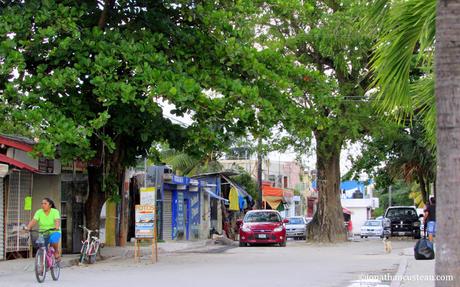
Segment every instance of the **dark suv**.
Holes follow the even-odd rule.
[[[391,236],[411,236],[416,239],[418,239],[421,237],[421,233],[420,229],[421,223],[415,207],[407,206],[397,206],[393,207],[389,207],[386,211],[384,217],[388,219],[391,223]]]

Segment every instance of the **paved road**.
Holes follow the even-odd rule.
[[[160,262],[156,264],[150,264],[146,261],[135,265],[132,260],[108,260],[88,267],[78,266],[63,269],[59,282],[53,282],[49,277],[43,286],[133,286],[139,284],[154,286],[197,286],[202,287],[267,286],[300,287],[313,286],[317,287],[326,286],[352,286],[354,280],[358,280],[362,274],[379,274],[387,272],[394,273],[400,260],[403,249],[414,245],[412,241],[393,241],[393,251],[390,255],[383,252],[383,243],[379,240],[364,240],[360,242],[352,242],[336,245],[314,245],[301,242],[288,242],[287,248],[275,247],[252,247],[221,249],[211,253],[201,252],[185,252],[175,253],[160,257]],[[2,275],[0,279],[0,286],[37,286],[32,272],[19,271]],[[357,285],[361,286],[378,286],[376,285]]]

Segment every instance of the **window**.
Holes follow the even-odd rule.
[[[288,225],[289,224],[298,225],[305,224],[305,223],[302,218],[290,218],[288,219],[289,221]]]
[[[251,212],[253,213],[248,213],[245,217],[244,222],[252,223],[259,222],[281,222],[281,218],[279,214],[274,212]]]

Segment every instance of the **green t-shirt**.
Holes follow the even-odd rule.
[[[35,213],[34,218],[38,223],[39,227],[39,230],[44,231],[42,230],[54,229],[55,227],[55,220],[60,220],[60,214],[58,210],[53,208],[52,208],[49,213],[50,214],[46,215],[43,209],[40,209]],[[60,230],[56,232],[61,232]]]

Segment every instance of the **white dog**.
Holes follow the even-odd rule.
[[[386,238],[384,238],[383,241],[384,247],[384,251],[387,253],[391,253],[392,251],[392,245],[390,240]]]

